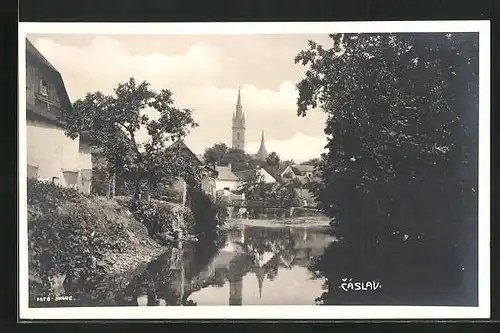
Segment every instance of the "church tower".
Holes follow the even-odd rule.
[[[241,274],[237,274],[233,276],[230,275],[229,280],[230,284],[229,305],[234,305],[241,306],[242,304],[242,283],[243,277]]]
[[[238,91],[238,95],[236,107],[236,111],[233,113],[232,122],[232,148],[239,149],[245,151],[245,118],[244,114],[242,110],[241,97],[241,92],[239,87]]]
[[[262,134],[260,147],[257,154],[257,158],[262,161],[265,161],[268,156],[268,153],[265,146],[264,137],[264,131],[262,131]]]

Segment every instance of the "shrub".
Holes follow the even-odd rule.
[[[218,214],[223,215],[225,209],[227,217],[227,208],[214,203],[209,195],[208,195],[199,188],[195,188],[189,190],[189,201],[191,213],[195,223],[195,231],[196,235],[202,237],[210,235],[216,232],[218,225],[222,223],[218,218]]]
[[[175,206],[167,203],[151,200],[138,200],[134,201],[131,201],[130,206],[132,212],[137,220],[145,225],[149,233],[150,237],[158,239],[159,235],[166,235],[175,238],[180,232],[184,235],[192,233],[193,225],[192,227],[193,221],[188,211],[179,206]]]
[[[228,217],[228,208],[226,203],[224,202],[217,202],[219,201],[215,202],[216,216],[218,223],[221,224],[225,223]]]
[[[88,197],[75,189],[71,188],[66,188],[50,182],[37,180],[32,178],[27,178],[27,205],[32,211],[36,210],[44,214],[54,210],[68,202],[82,203]]]
[[[100,277],[104,271],[103,255],[108,251],[122,250],[127,244],[129,238],[122,224],[107,217],[103,209],[75,190],[63,188],[57,185],[32,180],[28,181],[28,207],[38,214],[30,214],[28,218],[28,239],[29,267],[30,275],[39,281],[39,285],[31,284],[31,295],[44,294],[50,294],[52,277],[66,274],[65,287],[73,287],[75,292],[83,292],[91,290],[96,278]]]

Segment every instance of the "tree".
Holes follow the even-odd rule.
[[[246,154],[243,150],[235,148],[228,148],[226,144],[222,143],[216,143],[211,147],[207,148],[204,154],[205,162],[211,164],[217,163],[218,165],[225,166],[231,164],[233,171],[240,171],[252,169],[260,163],[250,155]]]
[[[138,196],[142,182],[146,181],[150,188],[155,186],[158,181],[167,177],[181,176],[195,183],[197,170],[190,165],[182,163],[180,155],[175,151],[166,149],[167,143],[183,138],[188,134],[190,129],[197,126],[190,109],[181,109],[175,106],[172,94],[168,89],[163,89],[158,93],[151,90],[149,84],[145,81],[137,85],[132,77],[128,82],[119,84],[112,95],[105,95],[100,92],[89,93],[82,99],[77,100],[74,104],[72,111],[64,111],[61,116],[65,124],[66,134],[72,138],[76,138],[79,134],[88,136],[100,149],[108,164],[109,170],[118,174],[128,174],[133,179],[135,196]],[[142,128],[146,128],[149,138],[144,142],[138,142],[137,137],[138,131]],[[152,108],[159,116],[157,120],[152,119],[144,112],[147,108]]]
[[[306,116],[309,109],[319,108],[328,114],[325,132],[328,138],[327,153],[323,154],[320,169],[322,182],[313,187],[320,206],[335,222],[335,232],[339,241],[325,252],[322,266],[328,279],[329,289],[322,301],[328,303],[347,295],[338,292],[341,278],[347,276],[363,278],[371,277],[384,279],[384,296],[415,302],[431,292],[435,298],[420,301],[430,303],[456,295],[467,298],[460,286],[466,275],[474,276],[477,271],[475,236],[477,232],[477,128],[478,106],[478,34],[437,34],[330,34],[332,44],[328,49],[310,40],[308,49],[300,52],[294,61],[308,67],[305,76],[299,83],[298,116]]]
[[[319,158],[314,158],[307,160],[299,164],[304,165],[311,165],[315,166],[318,165],[321,161],[321,159]]]
[[[278,167],[280,163],[280,159],[279,155],[275,152],[271,152],[267,158],[266,159],[266,165],[268,165],[270,167]]]
[[[254,170],[245,177],[243,181],[240,185],[237,191],[240,194],[245,194],[245,198],[248,200],[264,200],[266,191],[268,188],[267,183],[265,183],[263,176],[255,170]]]
[[[267,158],[266,159],[265,164],[264,166],[269,173],[274,177],[279,179],[280,159],[279,155],[275,152],[271,152]]]
[[[253,169],[258,163],[253,157],[247,154],[242,150],[235,148],[229,148],[227,158],[227,163],[232,165],[232,171],[241,171]]]
[[[227,163],[227,159],[228,151],[229,149],[225,143],[216,143],[211,147],[207,148],[203,156],[207,164],[225,164]]]

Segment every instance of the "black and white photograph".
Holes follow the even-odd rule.
[[[488,21],[410,21],[406,22],[298,23],[107,23],[19,23],[19,297],[21,319],[373,319],[490,318],[490,26]]]

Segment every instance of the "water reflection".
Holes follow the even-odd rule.
[[[321,278],[315,278],[309,269],[315,259],[320,257],[325,249],[333,240],[326,228],[277,228],[244,227],[227,231],[220,240],[220,245],[210,248],[198,243],[174,249],[150,264],[143,274],[135,278],[125,290],[116,297],[117,305],[153,306],[198,305],[302,305],[314,304],[314,300],[322,293],[324,282]]]

